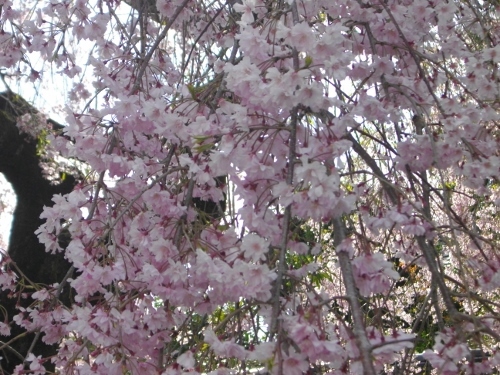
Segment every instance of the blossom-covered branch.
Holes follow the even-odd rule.
[[[17,116],[20,132],[43,141],[55,164],[74,161],[85,177],[67,194],[54,196],[42,213],[37,235],[47,252],[62,254],[75,273],[59,272],[56,280],[35,279],[25,288],[22,264],[17,271],[5,263],[0,280],[6,293],[1,302],[23,301],[16,316],[4,315],[0,333],[8,336],[3,346],[17,351],[1,364],[5,372],[38,374],[53,369],[65,373],[217,374],[263,372],[278,374],[376,374],[382,371],[415,373],[415,352],[441,373],[491,373],[498,363],[500,261],[498,232],[500,195],[499,106],[500,21],[496,2],[411,0],[365,1],[340,0],[292,1],[241,0],[236,2],[185,0],[130,1],[102,0],[1,2],[0,64],[9,83],[38,85],[41,93],[50,71],[66,88],[64,137],[40,132],[39,122]],[[55,355],[31,348],[16,349],[9,328],[23,335],[36,332],[36,340],[58,347]],[[61,303],[61,284],[72,286],[70,300]]]

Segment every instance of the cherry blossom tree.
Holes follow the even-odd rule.
[[[5,373],[146,374],[361,374],[430,372],[432,368],[442,374],[491,374],[500,363],[500,294],[499,212],[500,198],[500,76],[500,4],[494,0],[345,0],[227,1],[166,0],[22,1],[0,0],[0,64],[5,81],[41,84],[52,73],[69,83],[63,132],[40,131],[40,122],[19,115],[18,130],[43,144],[43,152],[78,166],[80,177],[71,192],[54,195],[41,214],[44,223],[35,231],[48,254],[63,254],[67,268],[57,281],[30,280],[9,254],[3,254],[2,305],[17,301],[17,315],[4,314],[0,329]],[[27,350],[12,352],[16,341],[31,337]],[[39,341],[54,348],[54,352],[36,351]],[[415,352],[423,352],[423,370],[414,359]],[[56,169],[42,161],[44,172]]]

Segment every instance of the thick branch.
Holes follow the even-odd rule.
[[[40,166],[40,160],[37,151],[37,140],[25,134],[20,134],[16,124],[16,118],[23,114],[37,111],[17,95],[10,92],[0,94],[0,171],[12,185],[17,197],[8,249],[8,254],[15,265],[14,271],[19,268],[18,276],[25,278],[27,286],[31,283],[48,285],[62,282],[70,266],[62,254],[49,255],[34,233],[43,222],[40,218],[44,206],[51,206],[53,194],[65,194],[72,190],[75,180],[72,176],[67,177],[62,183],[56,184],[46,179]],[[14,323],[11,327],[11,334],[6,341],[11,341],[8,350],[3,350],[1,365],[4,373],[11,373],[16,365],[24,363],[15,352],[25,357],[32,351],[36,355],[50,357],[56,353],[56,348],[45,344],[33,333],[28,334]],[[5,309],[6,321],[10,321],[14,315],[19,313],[18,304],[26,307],[33,302],[30,298],[20,299],[9,297],[7,292],[1,292],[0,303]],[[58,291],[64,303],[69,303],[69,291],[67,287],[65,291]],[[48,363],[47,370],[53,370],[53,366]],[[21,288],[18,292],[27,292]]]
[[[337,252],[339,263],[343,278],[346,291],[346,297],[349,301],[353,322],[353,330],[356,343],[359,349],[365,375],[375,375],[376,373],[371,357],[371,352],[372,348],[366,333],[360,300],[359,292],[356,286],[351,262],[348,253],[342,250]],[[337,249],[345,238],[345,229],[341,219],[338,217],[333,219],[334,233],[334,244]]]

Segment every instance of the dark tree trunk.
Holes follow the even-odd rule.
[[[17,198],[8,250],[8,255],[29,281],[23,284],[27,287],[23,290],[19,289],[14,293],[4,290],[0,295],[0,302],[7,316],[0,313],[0,319],[5,322],[11,322],[11,337],[0,337],[3,347],[1,364],[3,373],[10,374],[16,365],[22,364],[35,339],[36,333],[29,333],[12,342],[8,347],[3,344],[22,334],[25,330],[12,322],[12,317],[19,313],[18,306],[27,307],[33,302],[29,296],[34,290],[30,286],[30,282],[44,285],[60,282],[70,267],[62,254],[51,255],[46,252],[34,233],[43,222],[39,217],[44,207],[52,205],[51,197],[55,194],[64,194],[70,192],[76,183],[72,176],[66,177],[62,183],[55,184],[44,177],[37,152],[37,141],[24,134],[20,134],[16,124],[16,117],[35,110],[21,98],[13,93],[2,93],[0,97],[0,171],[12,185]],[[43,335],[39,335],[32,349],[33,354],[48,358],[56,353],[56,347],[42,343]],[[54,366],[47,362],[46,369],[54,371]],[[10,269],[16,269],[11,264]]]

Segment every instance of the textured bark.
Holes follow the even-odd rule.
[[[124,0],[128,5],[136,10],[141,14],[146,17],[151,17],[154,21],[159,22],[159,15],[158,11],[156,7],[156,0]]]
[[[8,250],[9,256],[25,277],[34,283],[46,285],[61,281],[70,267],[62,254],[53,255],[46,253],[44,247],[38,240],[34,233],[43,222],[39,217],[44,207],[52,204],[51,198],[55,194],[64,194],[71,191],[75,183],[75,178],[71,176],[65,178],[63,182],[55,185],[44,177],[37,152],[37,141],[24,134],[20,134],[16,124],[17,117],[35,109],[14,93],[1,93],[0,98],[0,171],[12,185],[17,198]],[[8,347],[3,348],[1,365],[3,373],[11,373],[16,365],[24,362],[19,356],[26,357],[31,347],[33,354],[48,357],[55,354],[57,348],[42,343],[43,335],[31,333],[21,337],[10,344],[17,354]],[[34,291],[26,281],[27,288],[16,292],[23,292],[26,297],[22,298],[21,293],[1,292],[0,302],[8,316],[2,316],[3,321],[12,322],[12,317],[19,313],[18,306],[28,307],[32,302],[28,295]],[[18,326],[11,323],[11,337],[0,337],[4,344],[25,331]],[[65,291],[63,299],[69,302],[69,292]],[[53,366],[47,365],[47,370],[53,370]]]

